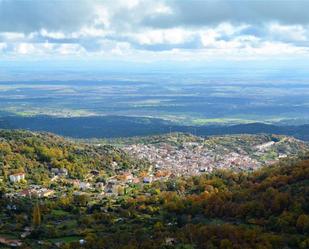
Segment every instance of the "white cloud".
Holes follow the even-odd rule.
[[[270,24],[268,29],[272,37],[274,37],[274,39],[278,39],[288,41],[308,41],[309,39],[308,34],[308,30],[306,30],[303,26],[299,25],[289,25],[291,26],[285,25],[281,25],[277,23],[273,23],[275,24]]]
[[[0,42],[0,51],[6,49],[7,47],[7,43],[3,42]]]
[[[173,14],[173,9],[169,6],[166,5],[162,3],[158,3],[157,6],[154,7],[153,11],[158,14]]]
[[[69,1],[58,2],[51,4],[41,3],[37,0],[31,0],[23,4],[25,13],[23,17],[12,16],[0,11],[0,55],[16,56],[21,55],[44,56],[121,56],[125,59],[131,57],[142,60],[146,58],[187,59],[222,57],[227,56],[232,59],[271,56],[309,56],[309,25],[306,21],[308,17],[292,20],[289,13],[282,14],[274,13],[274,19],[268,11],[263,17],[261,10],[267,5],[242,4],[242,10],[248,12],[240,13],[238,9],[233,17],[232,11],[237,4],[222,0],[210,2],[197,1],[190,4],[176,1],[114,0],[116,1],[77,0],[76,6]],[[0,6],[14,13],[22,7],[12,3]],[[244,14],[253,11],[253,6],[256,6],[256,22]],[[55,13],[55,18],[46,17],[41,10],[49,10],[48,15]],[[230,15],[226,16],[222,15],[223,10]],[[301,16],[302,9],[298,7]],[[284,8],[279,8],[282,13]],[[284,19],[286,24],[281,24]],[[276,4],[271,1],[270,5]],[[34,11],[33,6],[37,7]],[[221,5],[222,9],[218,9]]]
[[[206,47],[210,47],[215,46],[217,38],[220,36],[218,32],[212,29],[211,29],[204,31],[200,32],[201,41],[203,46]]]
[[[60,54],[61,55],[80,55],[86,52],[84,48],[78,44],[62,44],[56,47],[56,52]]]
[[[131,37],[139,43],[143,45],[146,44],[146,45],[161,44],[165,43],[170,44],[176,44],[183,43],[191,38],[193,34],[193,32],[178,28],[176,29],[166,29],[152,30],[148,30],[138,33],[132,33],[127,36]]]
[[[33,44],[27,43],[21,43],[17,45],[15,49],[16,53],[19,54],[23,55],[33,53],[35,52],[35,46]]]
[[[66,38],[66,34],[65,36],[64,32],[50,32],[45,29],[43,29],[40,31],[40,35],[44,36],[43,37],[55,39],[62,39]]]
[[[8,40],[6,41],[14,41],[18,40],[17,41],[25,38],[25,35],[23,33],[11,32],[2,32],[1,34],[0,32],[0,37],[1,35],[2,39]]]

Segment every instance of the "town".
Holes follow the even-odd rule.
[[[12,187],[7,189],[6,196],[10,198],[50,198],[57,197],[70,193],[74,195],[79,195],[86,194],[91,197],[97,199],[103,198],[114,195],[122,195],[134,190],[136,185],[145,184],[149,184],[154,181],[164,181],[172,178],[181,177],[188,177],[205,173],[210,173],[215,170],[222,169],[232,170],[237,172],[242,171],[251,171],[260,168],[261,166],[273,164],[282,158],[298,154],[299,149],[303,150],[307,148],[306,144],[293,138],[282,136],[260,135],[248,135],[204,138],[200,137],[196,137],[189,134],[169,134],[158,137],[147,137],[148,141],[141,143],[144,139],[137,140],[132,144],[126,144],[120,148],[136,161],[143,162],[146,166],[138,168],[124,169],[117,169],[114,174],[106,175],[105,171],[94,169],[88,166],[89,169],[82,178],[72,177],[72,173],[68,169],[64,168],[48,167],[48,179],[47,183],[42,185],[28,181],[27,172],[19,172],[9,175],[9,180]],[[109,167],[115,169],[119,168],[117,161],[111,161]]]
[[[251,158],[248,155],[235,153],[230,153],[223,155],[218,155],[206,149],[201,145],[189,144],[180,150],[167,145],[163,145],[159,147],[151,145],[134,145],[125,148],[125,151],[141,159],[148,159],[153,164],[156,171],[158,172],[167,171],[169,175],[180,176],[190,176],[200,174],[200,173],[211,172],[215,169],[241,169],[252,170],[261,166],[261,162]]]
[[[177,142],[180,138],[178,133],[177,136],[171,137],[176,139],[176,142],[166,141],[151,144],[139,143],[126,146],[123,149],[129,154],[140,159],[146,159],[150,161],[154,168],[155,175],[178,176],[190,176],[212,171],[218,169],[226,169],[236,171],[252,171],[264,165],[270,165],[276,162],[281,158],[287,157],[287,154],[292,155],[298,151],[291,148],[290,144],[295,144],[296,140],[292,138],[276,137],[276,141],[259,141],[260,138],[267,138],[262,136],[255,136],[256,139],[252,144],[248,144],[254,136],[244,136],[214,137],[207,139],[198,138],[188,135],[186,137],[194,141],[184,142]],[[183,133],[181,136],[185,136]]]

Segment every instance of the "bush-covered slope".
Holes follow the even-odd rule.
[[[0,130],[0,173],[3,180],[7,180],[8,175],[22,172],[26,173],[26,179],[36,184],[41,184],[45,181],[49,181],[51,176],[50,172],[51,168],[67,169],[70,177],[75,178],[83,179],[90,170],[98,170],[103,175],[114,175],[117,171],[129,169],[135,169],[139,170],[143,168],[145,162],[136,161],[119,149],[109,146],[93,146],[69,141],[65,139],[49,133],[35,133],[24,131],[12,131]]]
[[[126,214],[125,228],[128,229],[119,237],[124,249],[125,240],[129,238],[132,248],[246,248],[309,248],[309,157],[300,159],[285,160],[274,166],[249,174],[219,171],[211,175],[205,175],[188,179],[179,179],[174,182],[155,184],[148,190],[153,196],[142,196],[128,200],[116,213],[122,213]],[[111,235],[102,240],[102,244],[107,243],[112,249],[115,238]],[[168,246],[167,238],[172,238],[173,246]],[[148,239],[141,241],[137,231]],[[121,226],[114,226],[117,232],[120,232]],[[141,243],[143,247],[137,247]]]

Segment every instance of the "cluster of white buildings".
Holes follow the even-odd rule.
[[[55,193],[55,191],[50,189],[45,188],[40,186],[30,186],[30,188],[22,190],[16,194],[20,197],[25,197],[32,198],[30,197],[41,198],[46,198],[53,197]]]
[[[243,152],[236,152],[226,151],[219,153],[216,151],[208,148],[202,144],[194,143],[184,143],[181,147],[176,147],[166,144],[152,145],[136,144],[124,147],[124,150],[128,153],[140,159],[148,159],[153,165],[155,170],[167,170],[173,175],[177,176],[184,175],[196,175],[202,172],[210,172],[214,169],[228,169],[230,168],[238,170],[249,169],[254,169],[260,166],[262,164]]]

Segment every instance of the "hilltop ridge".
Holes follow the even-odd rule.
[[[262,133],[288,135],[304,140],[309,140],[309,125],[282,125],[259,123],[233,124],[227,124],[217,125],[213,124],[205,125],[184,125],[174,122],[157,118],[153,118],[128,116],[98,116],[76,117],[62,117],[42,115],[32,116],[23,116],[11,115],[9,116],[1,116],[0,121],[0,128],[7,129],[26,129],[34,131],[41,131],[50,132],[67,137],[80,138],[114,138],[125,137],[144,136],[165,134],[171,131],[178,132],[192,133],[203,136],[217,135],[248,134],[258,134]]]

